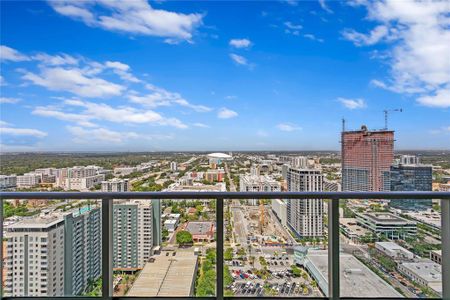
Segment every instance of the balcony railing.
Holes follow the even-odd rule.
[[[102,200],[102,294],[101,299],[132,299],[136,297],[113,297],[113,223],[113,199],[137,199],[148,200],[155,199],[159,200],[166,199],[207,199],[216,200],[216,216],[217,228],[224,228],[224,200],[241,199],[328,199],[328,222],[328,286],[329,296],[319,299],[359,299],[340,296],[340,277],[339,262],[340,258],[339,235],[339,199],[441,199],[442,267],[442,278],[443,290],[441,299],[450,300],[450,192],[0,192],[0,236],[3,241],[3,200],[10,199],[95,199]],[[224,297],[224,280],[223,276],[224,262],[224,230],[216,230],[217,264],[216,296],[210,298],[219,300],[226,299],[248,299],[248,297]],[[4,299],[52,299],[56,297],[4,297]],[[165,299],[162,297],[142,297],[141,299]],[[94,299],[91,297],[70,297],[78,299]],[[264,297],[264,299],[282,299],[282,297]],[[167,299],[190,299],[194,297],[174,298]],[[0,252],[0,258],[4,253]],[[4,247],[0,247],[1,252]]]

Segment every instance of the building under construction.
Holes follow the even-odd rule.
[[[343,191],[390,191],[389,178],[390,166],[392,165],[394,157],[394,131],[388,130],[383,130],[369,131],[364,124],[360,130],[352,131],[342,131],[341,141],[342,147],[342,187]]]

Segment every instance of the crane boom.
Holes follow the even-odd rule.
[[[403,109],[401,108],[397,109],[386,109],[382,112],[384,112],[384,117],[385,125],[384,129],[387,130],[388,128],[388,114],[391,112],[403,112]]]

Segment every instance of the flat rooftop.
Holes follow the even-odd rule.
[[[405,268],[416,274],[425,280],[429,282],[438,282],[442,281],[442,266],[432,261],[424,261],[422,262],[402,263],[401,265]]]
[[[194,255],[194,251],[176,250],[178,251],[162,251],[160,255],[153,256],[155,262],[147,262],[129,291],[126,296],[143,297],[184,297],[193,296],[193,288],[196,275],[197,263],[198,256]],[[177,255],[172,256],[173,252]],[[165,255],[169,252],[169,256]]]
[[[214,228],[214,224],[215,223],[206,221],[204,222],[189,222],[186,227],[185,230],[190,232],[191,234],[196,235],[204,235],[208,234],[212,232]]]
[[[365,213],[361,215],[366,219],[370,219],[378,223],[397,224],[415,224],[415,222],[411,221],[408,220],[390,213]]]
[[[353,255],[342,253],[340,255],[340,276],[341,296],[362,298],[366,297],[377,298],[387,298],[404,297],[389,285],[353,256]],[[311,263],[308,268],[312,267],[319,272],[324,282],[318,284],[323,286],[323,285],[327,286],[328,276],[328,254],[327,250],[318,250],[316,251],[309,251],[306,257]],[[315,272],[310,270],[313,274]]]
[[[370,232],[368,230],[358,225],[357,224],[357,220],[354,218],[340,218],[339,221],[340,225],[348,230],[350,234],[354,234],[358,236],[363,236],[368,232]]]

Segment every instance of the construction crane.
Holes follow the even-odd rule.
[[[384,112],[385,125],[384,130],[387,130],[388,128],[388,114],[392,112],[401,112],[404,110],[401,108],[397,109],[386,109],[382,112]]]

